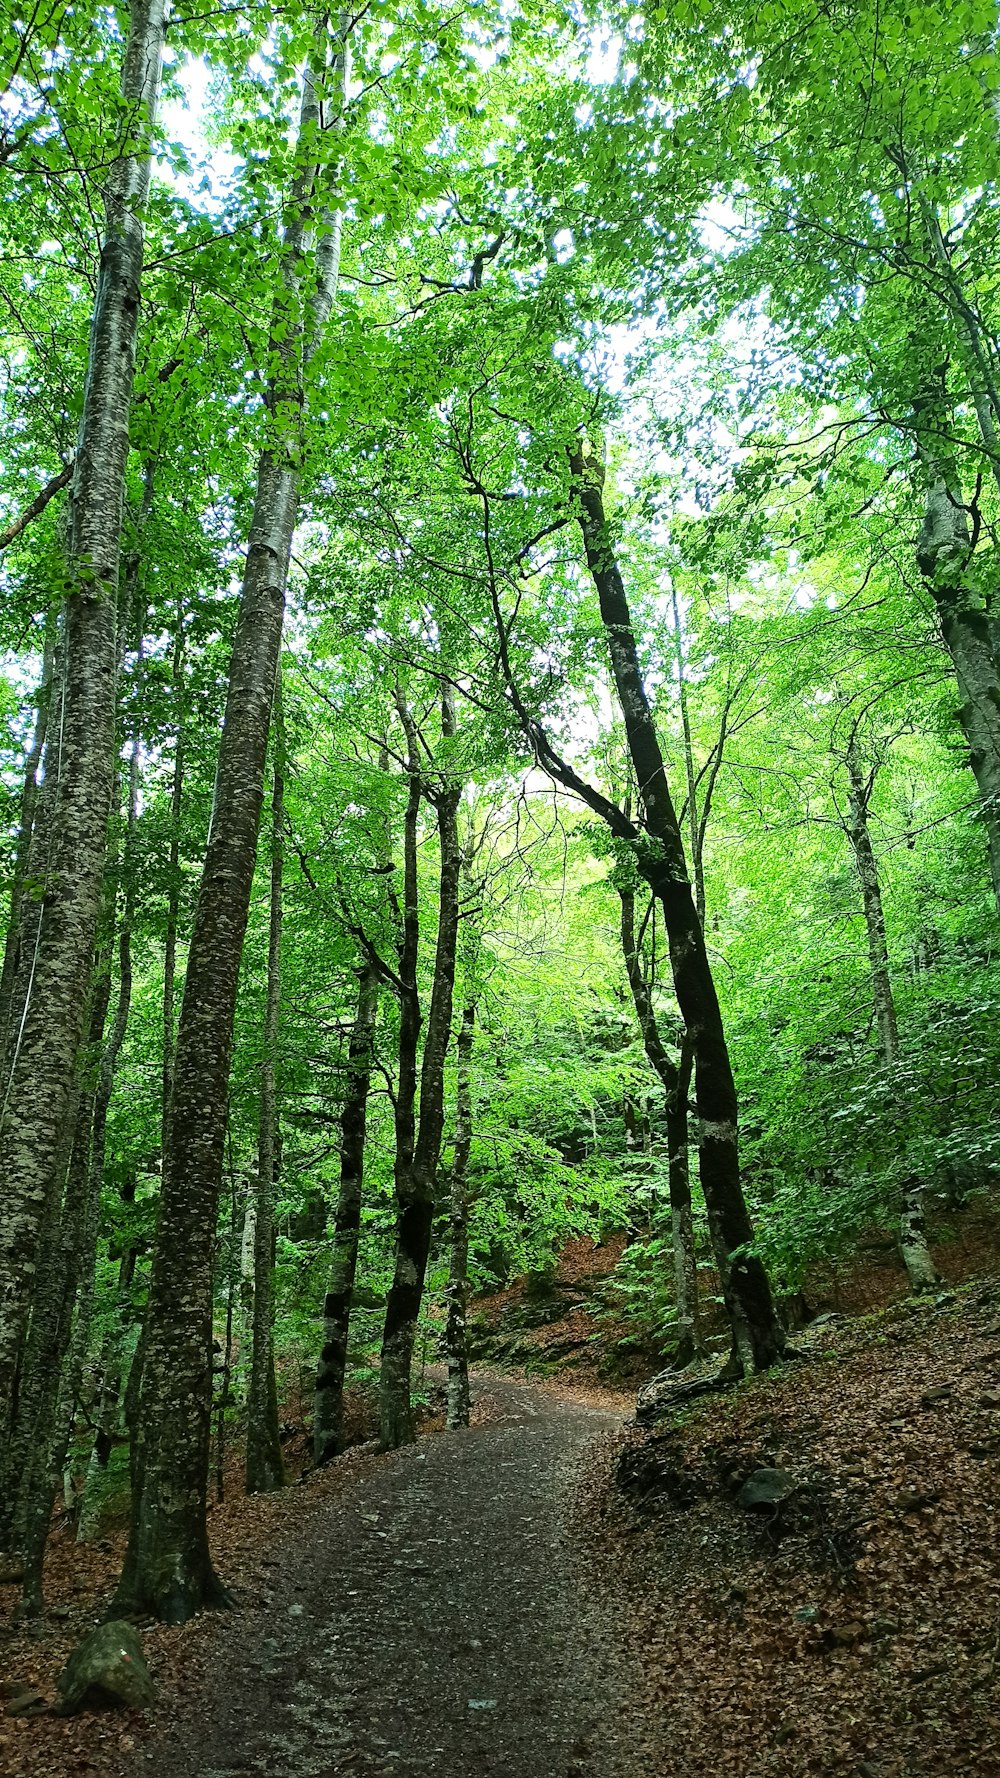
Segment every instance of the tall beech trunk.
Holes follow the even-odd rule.
[[[266,1001],[262,1047],[255,1212],[252,1335],[252,1361],[247,1410],[246,1483],[247,1493],[276,1491],[284,1485],[284,1468],[280,1443],[273,1335],[273,1282],[278,1110],[277,1078],[281,993],[281,957],[283,910],[284,737],[280,669],[275,688],[269,928]]]
[[[379,994],[378,973],[370,960],[360,971],[357,1009],[348,1050],[347,1085],[341,1120],[341,1163],[339,1191],[335,1214],[330,1275],[323,1310],[323,1337],[315,1385],[313,1442],[315,1461],[319,1465],[340,1454],[345,1449],[344,1392],[353,1292],[355,1286],[361,1219],[367,1116],[374,1034]]]
[[[688,1100],[692,1064],[690,1044],[683,1043],[679,1064],[673,1062],[662,1041],[648,981],[643,970],[635,932],[634,892],[623,888],[619,890],[621,905],[621,939],[626,971],[647,1058],[658,1075],[664,1092],[667,1125],[668,1175],[675,1299],[678,1327],[677,1363],[686,1364],[705,1349],[701,1326],[693,1227],[688,1128]]]
[[[175,1055],[157,1232],[144,1328],[133,1446],[132,1519],[117,1609],[149,1612],[168,1622],[183,1622],[202,1606],[227,1602],[210,1560],[206,1521],[212,1398],[213,1261],[223,1165],[235,1006],[261,817],[269,726],[280,648],[286,583],[298,503],[303,434],[303,373],[330,312],[339,268],[327,233],[320,256],[311,256],[313,223],[325,205],[318,191],[319,170],[312,158],[321,131],[319,78],[310,65],[303,78],[297,169],[285,223],[269,342],[268,443],[260,458],[217,768],[213,813],[194,916]],[[340,38],[334,75],[342,104],[346,74],[346,42]],[[317,69],[326,68],[328,37],[324,19],[314,55]],[[311,262],[316,291],[306,291]]]
[[[53,626],[50,621],[46,627],[40,683],[36,702],[37,716],[25,762],[19,821],[2,969],[0,973],[0,1055],[6,1047],[13,988],[18,966],[24,896],[26,887],[35,813],[39,790],[39,771],[43,756],[51,697],[55,656],[55,639]]]
[[[700,1177],[708,1211],[724,1244],[729,1270],[727,1296],[735,1329],[745,1329],[747,1357],[757,1370],[770,1366],[780,1355],[785,1340],[765,1268],[752,1249],[753,1229],[741,1186],[738,1150],[736,1091],[718,998],[684,856],[684,848],[642,675],[624,585],[611,543],[603,506],[603,466],[580,450],[570,458],[587,560],[598,597],[644,819],[643,841],[636,849],[636,866],[662,904],[675,991],[692,1050],[696,1101],[700,1124]]]
[[[470,1205],[469,1200],[468,1171],[473,1131],[472,1074],[471,1066],[477,1011],[476,1003],[472,1000],[464,1007],[456,1047],[456,1115],[454,1149],[450,1185],[450,1248],[445,1347],[448,1371],[447,1384],[447,1427],[453,1430],[469,1425],[471,1405],[467,1345],[467,1299]]]
[[[890,970],[883,904],[878,869],[870,833],[868,812],[875,775],[864,770],[856,734],[852,733],[846,754],[848,781],[848,808],[847,833],[854,856],[862,898],[869,957],[875,1018],[882,1060],[887,1070],[897,1069],[900,1057],[898,1023]],[[904,1184],[900,1223],[900,1250],[912,1290],[919,1291],[933,1288],[940,1282],[927,1242],[923,1181],[913,1175]]]
[[[177,722],[171,790],[167,904],[164,948],[163,1039],[161,1106],[161,1171],[164,1164],[169,1128],[169,1112],[176,1038],[175,1026],[176,964],[181,894],[180,841],[185,765],[185,730],[183,704],[183,683],[185,640],[183,603],[178,599],[172,667],[172,681],[177,711]]]
[[[457,955],[461,858],[457,814],[462,788],[446,780],[434,793],[440,849],[439,913],[433,978],[420,1076],[419,1125],[409,1167],[398,1153],[395,1180],[397,1207],[395,1263],[384,1325],[380,1377],[380,1437],[386,1449],[413,1441],[415,1434],[410,1396],[412,1355],[430,1246],[439,1160],[444,1128],[444,1068],[451,1028]],[[448,694],[442,698],[442,731],[446,739],[454,734],[454,716]],[[415,743],[410,741],[410,762],[417,763]]]
[[[135,364],[143,251],[142,215],[150,179],[149,137],[158,96],[164,29],[164,0],[133,0],[121,82],[131,152],[111,162],[105,181],[105,223],[90,336],[88,365],[70,499],[65,681],[61,712],[62,762],[54,808],[51,868],[43,908],[32,994],[13,1070],[0,1139],[0,1193],[5,1211],[0,1227],[0,1443],[33,1283],[39,1226],[73,1106],[77,1061],[85,1031],[90,972],[100,908],[115,755],[116,605],[129,418]]]
[[[943,640],[952,661],[962,701],[958,713],[979,793],[981,818],[986,838],[990,874],[995,897],[1000,907],[1000,673],[988,611],[970,570],[972,545],[966,512],[961,503],[961,490],[947,467],[926,458],[931,475],[925,494],[925,512],[917,550],[918,565],[935,602]]]

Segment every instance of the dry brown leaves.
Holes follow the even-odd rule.
[[[602,1570],[611,1557],[646,1689],[639,1715],[651,1710],[646,1770],[695,1778],[810,1778],[814,1774],[883,1778],[1000,1773],[1000,1553],[997,1541],[997,1458],[1000,1453],[1000,1291],[991,1284],[934,1305],[896,1304],[874,1322],[829,1334],[810,1359],[692,1410],[659,1444],[664,1493],[641,1504],[609,1479],[607,1458],[585,1487],[580,1507]],[[753,1469],[766,1464],[789,1469],[800,1485],[781,1521],[760,1520],[735,1504],[738,1485]],[[634,1430],[622,1441],[633,1454],[651,1440]]]

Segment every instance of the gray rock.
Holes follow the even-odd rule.
[[[91,1694],[98,1699],[134,1709],[146,1707],[155,1700],[155,1689],[143,1654],[141,1639],[132,1625],[122,1620],[114,1620],[100,1626],[85,1637],[70,1657],[56,1683],[60,1698],[58,1713],[67,1716],[79,1709]]]
[[[783,1470],[772,1468],[760,1468],[752,1473],[740,1489],[738,1499],[739,1505],[748,1510],[774,1509],[794,1491],[795,1485],[793,1477]]]

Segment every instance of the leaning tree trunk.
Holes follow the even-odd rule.
[[[193,923],[174,1063],[159,1216],[142,1343],[133,1446],[132,1517],[117,1609],[148,1612],[168,1622],[183,1622],[202,1606],[227,1602],[210,1560],[206,1522],[212,1398],[213,1264],[224,1155],[229,1077],[240,964],[248,916],[262,806],[270,717],[280,650],[286,584],[297,511],[303,435],[302,380],[308,357],[329,316],[338,270],[327,232],[316,269],[316,294],[305,302],[319,169],[313,160],[321,122],[317,78],[310,66],[304,75],[299,137],[301,156],[285,226],[269,346],[268,443],[260,458],[216,776],[214,809]],[[337,55],[340,95],[344,92],[346,44],[342,37]],[[316,63],[327,64],[327,31],[324,19]]]
[[[472,1080],[471,1064],[477,1008],[474,1000],[465,1006],[456,1045],[456,1126],[450,1188],[451,1229],[445,1348],[448,1369],[447,1386],[447,1427],[455,1430],[469,1425],[471,1404],[467,1344],[467,1304],[470,1207],[468,1173],[473,1131]]]
[[[334,1221],[331,1269],[323,1310],[323,1339],[315,1385],[313,1443],[316,1464],[321,1464],[340,1454],[345,1449],[344,1392],[352,1302],[356,1276],[361,1219],[368,1098],[370,1087],[373,1040],[378,1003],[378,975],[370,960],[361,968],[357,1009],[348,1049],[347,1088],[341,1119],[341,1167],[339,1192]]]
[[[284,743],[279,666],[275,693],[270,896],[267,982],[260,1083],[257,1180],[254,1225],[254,1258],[251,1373],[247,1407],[246,1485],[247,1493],[278,1491],[284,1484],[284,1468],[280,1440],[273,1335],[273,1277],[278,1113],[277,1070],[280,1019],[283,898]]]
[[[691,1075],[691,1047],[684,1042],[679,1064],[674,1064],[663,1044],[648,983],[644,974],[635,934],[634,892],[620,887],[622,949],[645,1052],[663,1087],[666,1107],[668,1159],[668,1189],[671,1218],[675,1303],[678,1327],[677,1361],[685,1365],[705,1350],[701,1324],[693,1227],[688,1130],[688,1097]]]
[[[925,494],[925,513],[917,551],[919,569],[935,601],[942,637],[952,661],[962,700],[959,715],[979,793],[981,819],[986,837],[989,866],[994,894],[1000,907],[1000,672],[988,610],[970,572],[972,544],[960,493],[940,465],[930,462],[931,478]]]
[[[742,1190],[738,1150],[737,1097],[720,1006],[685,859],[682,840],[640,666],[626,593],[602,506],[603,467],[580,451],[570,459],[588,565],[597,590],[613,673],[642,805],[646,833],[655,844],[637,849],[636,866],[663,906],[675,992],[693,1054],[696,1104],[700,1121],[700,1179],[710,1219],[714,1220],[725,1249],[729,1271],[728,1297],[734,1332],[745,1335],[745,1358],[758,1370],[772,1365],[783,1350],[784,1334],[763,1263],[753,1251],[753,1228]]]
[[[133,0],[122,74],[122,92],[132,150],[112,162],[105,183],[105,227],[92,320],[87,375],[71,493],[65,674],[61,714],[62,759],[54,812],[52,857],[30,1002],[13,1067],[0,1139],[0,1193],[6,1210],[0,1228],[0,1443],[29,1304],[37,1252],[39,1225],[72,1110],[78,1056],[84,1037],[90,972],[100,908],[115,755],[116,603],[130,406],[135,364],[143,251],[142,213],[150,180],[149,140],[159,89],[164,27],[164,0]]]
[[[863,771],[856,735],[852,734],[846,757],[848,780],[848,809],[847,832],[854,856],[861,891],[869,954],[874,1009],[882,1059],[887,1070],[897,1069],[900,1055],[897,1015],[890,971],[885,919],[877,864],[871,840],[868,813],[873,779]],[[912,1175],[904,1182],[900,1224],[900,1249],[912,1290],[918,1291],[934,1288],[939,1281],[927,1240],[923,1182]]]
[[[380,1379],[380,1436],[384,1447],[393,1448],[415,1439],[410,1393],[411,1365],[431,1239],[438,1168],[444,1127],[444,1070],[451,1027],[457,954],[461,857],[457,817],[461,788],[446,780],[435,794],[440,851],[439,914],[433,979],[420,1077],[420,1114],[411,1167],[396,1171],[397,1219],[394,1271],[384,1323]],[[442,732],[447,738],[454,734],[453,710],[447,693],[442,700]]]

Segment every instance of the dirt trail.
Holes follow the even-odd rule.
[[[489,1418],[464,1433],[435,1435],[372,1466],[309,1520],[307,1547],[274,1553],[274,1591],[265,1607],[219,1620],[218,1656],[208,1690],[170,1709],[170,1719],[122,1771],[162,1778],[233,1778],[237,1774],[287,1778],[392,1778],[434,1774],[434,1778],[635,1778],[626,1752],[629,1678],[615,1631],[615,1614],[583,1589],[566,1519],[579,1458],[593,1439],[616,1425],[616,1417],[518,1385],[489,1381]]]

